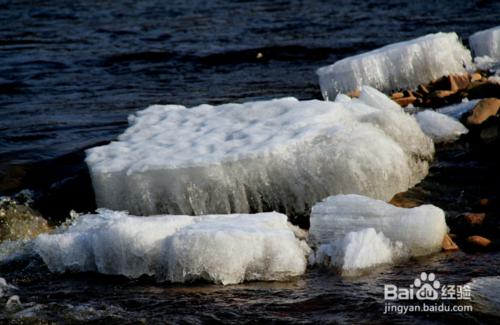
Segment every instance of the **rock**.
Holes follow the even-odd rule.
[[[360,90],[356,89],[358,90],[351,91],[345,94],[348,96],[352,98],[358,98],[360,95]]]
[[[46,220],[36,211],[25,205],[21,204],[13,200],[4,198],[4,199],[0,201],[0,241],[7,240],[26,240],[31,239],[42,233],[47,232],[50,230]]]
[[[470,126],[473,125],[478,125],[482,123],[492,116],[495,116],[498,112],[500,108],[500,99],[494,98],[485,98],[476,104],[469,114],[466,118],[466,125]]]
[[[482,80],[482,75],[480,73],[476,72],[470,75],[470,82],[473,82]]]
[[[404,97],[404,96],[403,92],[396,92],[391,95],[391,99],[395,100],[400,98]]]
[[[468,74],[464,74],[460,75],[452,75],[448,77],[450,82],[451,88],[452,91],[457,92],[461,90],[465,89],[469,86],[470,82]]]
[[[442,244],[442,250],[445,251],[456,251],[460,249],[448,234],[444,236]]]
[[[468,243],[472,246],[480,248],[485,248],[491,245],[491,240],[481,236],[473,235],[475,236],[470,236],[466,239],[467,243]]]
[[[405,107],[409,105],[414,103],[417,99],[417,98],[412,95],[412,96],[405,97],[394,99],[401,107]]]
[[[425,95],[429,94],[430,91],[429,90],[425,85],[419,85],[417,89],[417,90],[420,94]]]
[[[482,225],[485,219],[486,215],[485,213],[465,213],[462,215],[464,220],[469,224],[474,226],[477,225]]]
[[[467,97],[470,99],[474,99],[492,97],[498,97],[500,93],[500,84],[489,82],[486,80],[482,80],[480,81],[476,81],[471,83],[465,92]]]
[[[411,199],[404,196],[406,192],[402,192],[395,195],[388,203],[393,205],[397,207],[406,208],[413,208],[422,205],[422,203]]]

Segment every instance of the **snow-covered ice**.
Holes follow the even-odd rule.
[[[445,75],[466,73],[465,66],[472,66],[470,51],[463,46],[456,33],[435,33],[407,41],[391,44],[375,50],[340,60],[331,65],[319,68],[317,72],[322,93],[325,99],[333,99],[338,92],[348,92],[358,89],[363,85],[369,85],[385,92],[397,89],[407,89],[414,88],[421,84],[427,83]]]
[[[500,60],[500,26],[498,26],[485,30],[479,31],[473,34],[469,38],[469,43],[473,52],[476,57],[480,57],[487,56],[495,59]]]
[[[210,215],[198,217],[179,215],[168,215],[145,217],[131,216],[124,212],[118,212],[102,209],[98,214],[81,216],[67,229],[57,234],[43,234],[34,239],[35,250],[53,272],[73,271],[77,272],[92,271],[108,274],[122,275],[134,278],[144,275],[154,276],[160,281],[182,282],[202,279],[216,283],[229,284],[253,280],[282,280],[302,274],[306,267],[306,256],[309,252],[309,248],[305,242],[296,237],[285,216],[274,212],[248,215]]]
[[[189,109],[176,105],[152,106],[130,117],[130,127],[115,142],[88,150],[86,160],[89,166],[98,206],[118,210],[126,210],[138,215],[148,215],[161,213],[197,215],[219,213],[244,213],[278,210],[292,216],[305,215],[314,203],[330,195],[341,193],[356,193],[387,200],[396,193],[406,190],[425,176],[434,152],[433,142],[421,131],[415,119],[398,108],[388,108],[390,99],[373,89],[366,87],[363,98],[343,102],[305,101],[289,98],[215,106],[203,105]]]
[[[413,256],[425,255],[441,250],[443,238],[447,232],[444,211],[432,205],[424,205],[409,209],[396,207],[385,202],[362,196],[353,194],[332,196],[313,206],[310,220],[311,224],[310,231],[311,242],[316,246],[323,244],[328,244],[342,238],[351,232],[357,232],[366,228],[373,228],[395,243],[399,242],[401,245],[398,250],[403,249]]]
[[[468,129],[461,123],[455,119],[447,115],[431,110],[426,110],[416,114],[416,118],[424,133],[431,137],[435,143],[443,143],[456,141],[461,135],[468,133]]]

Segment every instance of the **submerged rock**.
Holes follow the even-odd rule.
[[[15,199],[4,197],[0,199],[0,242],[7,240],[24,240],[31,239],[42,233],[48,232],[50,230],[47,222],[39,213],[28,206],[28,205],[18,203]]]

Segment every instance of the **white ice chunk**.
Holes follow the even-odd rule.
[[[447,232],[444,211],[432,205],[423,205],[412,209],[398,208],[387,203],[358,195],[336,195],[328,198],[312,207],[310,234],[312,243],[317,246],[325,243],[329,243],[343,237],[350,232],[355,232],[367,228],[374,228],[377,232],[381,232],[393,242],[401,242],[405,250],[412,256],[424,255],[441,250],[443,238]]]
[[[311,264],[330,266],[341,270],[343,275],[355,275],[361,270],[373,267],[381,264],[390,263],[399,256],[403,245],[399,242],[393,243],[382,233],[377,231],[373,228],[367,228],[362,230],[348,233],[343,237],[339,238],[332,242],[320,245],[313,256],[312,254],[309,259]]]
[[[479,99],[476,99],[472,100],[467,100],[460,103],[447,106],[444,107],[437,110],[437,112],[450,116],[456,119],[460,119],[463,114],[468,112],[474,108],[476,104],[481,100]]]
[[[118,210],[126,210],[138,215],[148,215],[161,213],[199,215],[210,213],[242,213],[266,211],[280,211],[292,216],[308,214],[310,206],[329,195],[341,193],[357,193],[386,200],[420,181],[426,174],[434,152],[433,143],[421,130],[413,117],[399,110],[372,107],[357,99],[346,102],[302,101],[292,98],[282,99],[215,106],[203,105],[189,109],[179,106],[153,106],[130,117],[130,127],[115,142],[88,150],[86,160],[89,165],[98,206]]]
[[[383,109],[390,109],[398,111],[401,111],[401,106],[384,94],[372,87],[368,86],[362,86],[360,93],[359,100],[370,106]]]
[[[325,99],[332,98],[339,92],[349,92],[358,89],[363,85],[369,85],[385,92],[397,89],[405,89],[414,88],[421,84],[427,83],[445,75],[466,73],[464,66],[472,66],[471,53],[463,46],[456,33],[437,33],[431,34],[408,41],[391,44],[381,48],[337,61],[332,65],[323,67],[317,70],[322,94]]]
[[[455,119],[446,115],[430,110],[426,110],[421,112],[417,113],[416,118],[424,133],[431,137],[435,143],[443,143],[456,141],[462,134],[468,133],[468,129],[461,123]]]
[[[473,34],[469,37],[469,43],[476,57],[488,56],[495,59],[500,60],[500,25],[486,30],[480,31]]]
[[[217,283],[228,284],[254,280],[283,280],[289,277],[300,275],[305,271],[306,259],[309,249],[306,243],[296,238],[292,229],[288,225],[287,216],[276,213],[266,213],[247,215],[211,215],[199,217],[168,215],[145,217],[135,217],[122,212],[118,212],[102,209],[99,214],[81,216],[66,230],[57,234],[42,234],[35,239],[35,250],[53,272],[72,271],[76,272],[93,271],[108,274],[123,275],[134,278],[144,275],[154,276],[160,281],[182,282],[201,279]]]
[[[487,277],[481,277],[475,278],[467,284],[471,291],[471,296],[473,304],[474,310],[476,312],[498,316],[500,315],[500,276],[491,276]]]

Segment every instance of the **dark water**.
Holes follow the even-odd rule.
[[[500,18],[500,1],[153,1],[0,1],[0,196],[28,188],[35,190],[37,208],[54,223],[66,217],[69,210],[89,211],[94,208],[93,195],[83,158],[85,148],[112,140],[127,127],[127,115],[154,103],[179,103],[187,106],[291,96],[305,99],[321,97],[314,70],[341,58],[394,42],[438,31],[455,31],[465,40],[472,32],[499,24]],[[204,322],[233,321],[267,322],[272,320],[306,322],[414,322],[484,320],[478,316],[443,314],[437,315],[383,316],[382,285],[388,281],[409,284],[420,271],[434,271],[450,282],[464,282],[475,276],[498,274],[498,255],[490,253],[472,254],[459,253],[438,255],[411,261],[359,279],[345,279],[327,272],[314,270],[296,281],[282,284],[257,283],[238,286],[161,286],[144,279],[137,281],[95,276],[53,276],[37,260],[0,266],[0,275],[17,284],[22,301],[40,305],[35,318],[59,321],[80,319],[125,323],[143,318],[149,321]],[[477,197],[478,186],[496,187],[485,175],[490,167],[471,158],[457,162],[460,150],[441,153],[430,177],[417,192],[428,201],[438,203],[452,215],[464,208]],[[480,181],[471,186],[470,179],[460,180],[464,172],[478,177]]]

